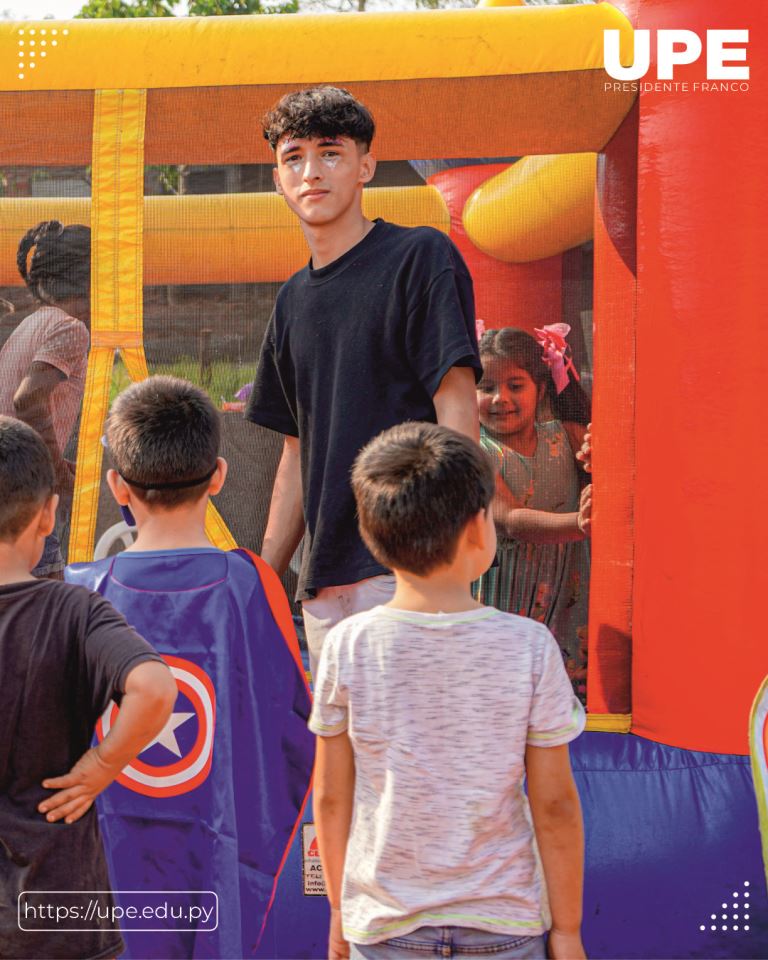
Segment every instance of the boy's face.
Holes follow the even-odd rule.
[[[327,225],[339,219],[352,208],[359,208],[362,186],[372,179],[375,168],[375,161],[362,145],[347,137],[301,138],[286,136],[279,141],[276,150],[276,166],[273,172],[276,189],[285,199],[288,205],[301,221],[309,226]]]

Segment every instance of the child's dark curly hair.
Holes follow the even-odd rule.
[[[263,118],[264,137],[275,151],[280,139],[287,135],[298,138],[347,137],[369,149],[375,132],[375,124],[370,112],[346,90],[330,86],[318,86],[285,95]]]
[[[28,231],[20,241],[17,252],[17,267],[32,295],[41,302],[51,304],[74,297],[88,297],[90,288],[91,231],[89,227],[77,224],[63,226],[57,219],[40,223]]]

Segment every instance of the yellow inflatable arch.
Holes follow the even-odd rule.
[[[0,283],[20,283],[13,266],[19,235],[39,218],[90,223],[92,231],[92,341],[79,442],[69,561],[91,559],[103,454],[100,442],[116,349],[134,380],[147,376],[143,331],[143,284],[282,281],[301,264],[306,255],[301,234],[279,198],[270,194],[193,195],[143,198],[145,165],[269,163],[270,154],[260,135],[258,118],[285,90],[325,81],[343,85],[369,105],[377,119],[376,153],[380,160],[514,156],[528,158],[482,187],[466,207],[466,229],[480,247],[506,260],[547,256],[555,219],[538,197],[564,184],[557,203],[574,208],[567,230],[555,240],[558,249],[581,242],[592,207],[593,158],[534,159],[542,155],[593,154],[607,143],[632,105],[632,93],[603,93],[602,37],[605,29],[620,30],[625,63],[630,55],[631,24],[613,6],[602,4],[559,7],[519,7],[356,15],[1,23],[0,112],[5,121],[0,156],[2,166],[77,164],[90,167],[91,199],[0,198]],[[449,215],[437,190],[426,186],[371,189],[366,198],[366,212],[406,223],[428,223],[447,231]],[[506,234],[496,213],[491,230],[482,210],[498,204],[505,210],[525,208],[531,215]],[[209,527],[214,541],[223,546],[233,543],[227,527],[212,508]]]

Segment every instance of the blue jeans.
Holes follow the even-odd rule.
[[[424,926],[406,935],[371,944],[350,944],[350,960],[418,960],[418,956],[457,957],[466,957],[475,960],[542,960],[546,955],[544,935],[535,937],[499,934],[464,927],[434,927]]]

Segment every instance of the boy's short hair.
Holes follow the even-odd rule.
[[[357,457],[352,472],[352,485],[356,500],[362,538],[376,559],[385,566],[425,576],[438,567],[450,563],[455,557],[459,536],[469,520],[480,511],[488,508],[494,492],[495,476],[491,460],[479,446],[469,438],[451,429],[428,423],[410,422],[386,430],[366,445]]]
[[[263,117],[264,138],[269,141],[271,147],[275,151],[281,138],[287,135],[298,138],[347,137],[369,149],[375,133],[375,124],[370,112],[345,89],[324,85],[287,94]]]
[[[0,416],[0,542],[14,542],[29,524],[35,513],[54,492],[55,480],[51,456],[41,437],[28,425],[8,416]]]
[[[217,462],[220,443],[220,418],[217,410],[206,393],[187,381],[169,376],[154,376],[130,386],[115,399],[110,410],[106,428],[106,438],[113,466],[139,499],[149,505],[170,508],[198,500],[205,492]]]

